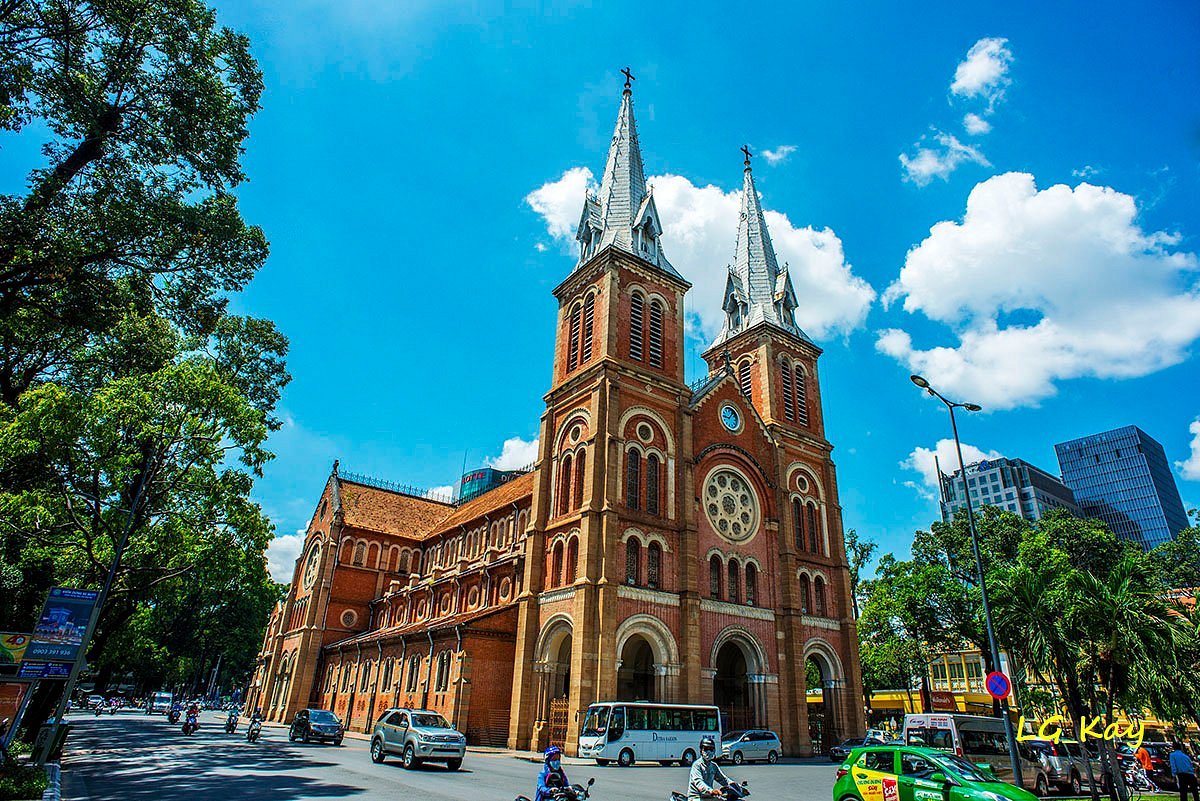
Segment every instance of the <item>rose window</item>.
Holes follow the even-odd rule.
[[[741,475],[729,469],[719,469],[710,474],[705,484],[704,495],[705,510],[712,525],[726,539],[737,541],[748,539],[755,533],[758,520],[758,506],[754,491]]]

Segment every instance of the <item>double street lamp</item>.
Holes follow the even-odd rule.
[[[981,411],[982,407],[977,404],[951,401],[935,390],[926,379],[919,375],[913,375],[909,378],[916,385],[945,404],[949,412],[967,513],[968,524],[980,590],[988,644],[993,670],[1000,671],[1001,665],[990,609],[971,497],[968,488],[964,462],[955,417],[955,409],[963,409],[969,412]],[[1000,700],[1000,704],[1009,754],[1016,784],[1023,786],[1017,742],[1008,708],[1007,698]]]

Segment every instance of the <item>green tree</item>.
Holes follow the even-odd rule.
[[[854,614],[856,619],[860,616],[860,589],[862,582],[862,571],[870,561],[878,547],[874,541],[864,537],[860,537],[855,529],[849,529],[844,536],[845,549],[848,558],[851,594]]]
[[[1200,527],[1191,527],[1178,532],[1175,537],[1156,547],[1150,553],[1155,566],[1169,587],[1174,588],[1200,588]]]

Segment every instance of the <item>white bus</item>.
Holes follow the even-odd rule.
[[[721,737],[720,713],[715,706],[652,703],[639,701],[599,703],[590,706],[579,738],[579,757],[593,758],[602,766],[614,761],[624,768],[639,760],[656,761],[665,766],[675,762],[688,766],[698,757],[700,739],[710,735],[718,744]]]

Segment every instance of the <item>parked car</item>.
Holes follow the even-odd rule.
[[[1044,796],[1052,787],[1072,795],[1080,795],[1087,782],[1087,767],[1084,761],[1084,750],[1081,744],[1075,740],[1060,739],[1058,743],[1039,738],[1022,741],[1019,748],[1022,758],[1022,771],[1025,785],[1033,788],[1035,795]]]
[[[858,738],[850,738],[837,745],[831,747],[829,752],[831,761],[837,762],[845,759],[853,749],[868,746],[884,745],[883,741],[875,738],[869,738],[862,737]]]
[[[389,754],[400,754],[404,768],[411,769],[427,761],[443,762],[449,770],[456,771],[461,767],[466,751],[466,737],[454,728],[442,715],[434,711],[408,708],[393,708],[385,711],[377,720],[372,731],[370,752],[373,763],[382,763]]]
[[[740,730],[725,733],[721,738],[720,751],[717,759],[731,761],[737,766],[746,761],[764,761],[774,765],[782,752],[780,740],[775,733],[765,730]]]
[[[952,799],[956,801],[1034,801],[1035,797],[1024,789],[997,780],[995,776],[958,756],[934,748],[882,746],[853,749],[838,771],[832,795],[833,801],[879,801],[890,798],[907,799]]]
[[[87,707],[92,709],[104,705],[105,701],[104,697],[98,694],[93,694],[88,696],[87,701]]]
[[[296,715],[290,727],[288,735],[289,741],[293,742],[298,739],[308,744],[311,740],[328,741],[339,747],[342,743],[344,736],[344,729],[340,720],[331,711],[310,708],[299,711]]]

